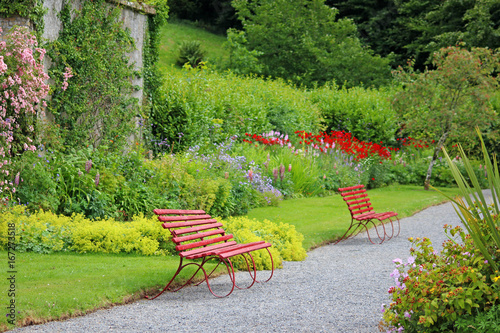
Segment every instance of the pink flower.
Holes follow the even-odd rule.
[[[88,174],[92,166],[92,160],[88,160],[85,165],[85,170]]]
[[[273,168],[273,176],[275,181],[277,181],[278,175],[278,170],[277,168]]]

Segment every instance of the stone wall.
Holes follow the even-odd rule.
[[[152,7],[123,0],[106,0],[113,5],[118,5],[122,7],[122,13],[121,17],[124,27],[129,29],[136,45],[136,50],[129,54],[130,62],[135,64],[135,69],[141,70],[143,66],[143,47],[145,38],[147,38],[147,15],[155,15],[155,11]],[[66,0],[44,0],[44,6],[47,10],[44,19],[45,27],[42,36],[45,40],[53,41],[57,39],[62,28],[62,24],[58,16]],[[33,27],[27,18],[16,16],[5,18],[0,17],[0,27],[3,29],[4,33],[9,30],[15,25]],[[133,84],[143,88],[143,78],[133,78]],[[72,1],[73,9],[80,9],[83,0]],[[134,92],[133,97],[138,98],[140,103],[142,102],[142,88],[138,91]],[[50,60],[47,56],[44,64],[46,68],[50,68]]]
[[[4,40],[3,35],[4,34],[8,31],[14,26],[28,26],[32,29],[32,26],[29,20],[29,19],[21,17],[17,15],[10,17],[4,17],[0,16],[0,28],[1,28],[3,32],[2,36],[0,36],[0,40]]]

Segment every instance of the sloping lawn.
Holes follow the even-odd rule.
[[[181,68],[175,66],[179,53],[179,46],[185,41],[198,41],[201,43],[201,47],[206,53],[206,59],[209,63],[213,63],[217,59],[222,59],[227,57],[227,52],[222,48],[222,44],[226,41],[226,37],[209,32],[192,24],[180,22],[167,23],[161,30],[159,52],[159,59],[158,66],[163,69],[169,69],[172,65],[175,68]]]

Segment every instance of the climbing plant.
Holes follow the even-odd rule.
[[[104,144],[120,149],[135,127],[133,119],[139,112],[139,106],[136,98],[131,97],[132,92],[137,88],[131,83],[131,79],[140,73],[135,72],[127,54],[135,49],[134,41],[129,31],[123,28],[120,18],[120,7],[108,6],[104,0],[84,1],[81,10],[71,10],[70,4],[66,4],[60,13],[63,28],[57,40],[47,44],[47,53],[54,62],[49,74],[54,81],[51,101],[47,108],[53,116],[62,133],[65,146],[78,148],[84,145],[98,146]]]
[[[43,5],[43,0],[11,0],[9,1],[0,1],[0,16],[7,16],[17,15],[28,18],[34,25],[35,29],[35,34],[38,40],[40,38],[45,26],[43,18],[44,15],[47,10]]]

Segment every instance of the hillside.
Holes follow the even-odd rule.
[[[206,56],[207,61],[212,64],[225,57],[226,53],[222,46],[222,45],[226,40],[225,36],[214,34],[203,29],[190,22],[182,21],[175,22],[170,22],[163,27],[160,38],[159,61],[159,67],[162,69],[170,68],[173,64],[174,68],[178,56],[179,46],[185,41],[196,40],[200,42],[207,55]]]

